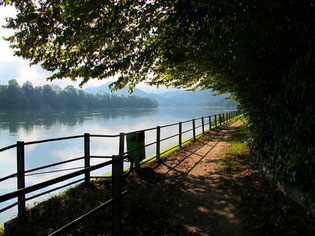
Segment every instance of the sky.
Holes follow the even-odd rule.
[[[79,89],[79,85],[80,81],[73,82],[69,79],[55,80],[52,82],[45,80],[51,74],[44,70],[38,65],[29,66],[29,61],[25,60],[21,57],[13,56],[13,50],[9,47],[9,43],[2,38],[7,37],[13,34],[12,30],[5,29],[4,30],[2,26],[6,24],[5,17],[14,17],[16,13],[15,8],[8,6],[6,7],[0,7],[0,26],[1,24],[0,33],[0,84],[7,84],[10,79],[16,79],[20,85],[27,81],[31,82],[35,86],[41,86],[45,84],[56,84],[63,88],[68,85],[72,85]],[[165,88],[166,87],[161,86],[160,89],[153,87],[148,86],[142,82],[136,87],[147,92],[158,93],[170,91]],[[114,81],[114,78],[110,78],[105,80],[90,80],[83,88],[93,87],[102,85],[110,81]]]

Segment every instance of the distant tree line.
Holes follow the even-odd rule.
[[[67,109],[90,108],[151,108],[158,107],[158,102],[152,98],[144,98],[136,96],[130,96],[126,97],[124,96],[110,95],[106,93],[94,95],[77,89],[70,85],[63,89],[57,85],[46,85],[33,87],[35,86],[27,80],[21,87],[15,79],[8,81],[8,85],[0,85],[0,109]]]

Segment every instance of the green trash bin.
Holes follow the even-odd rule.
[[[144,131],[140,131],[142,132],[137,132],[126,135],[127,145],[127,152],[134,150],[136,150],[128,154],[133,158],[134,162],[134,166],[138,166],[141,161],[145,159],[145,150],[144,146],[145,144],[145,140],[144,142],[145,136]]]

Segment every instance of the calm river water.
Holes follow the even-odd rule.
[[[47,112],[43,113],[32,111],[0,111],[0,148],[14,144],[18,141],[32,141],[77,135],[81,135],[85,133],[98,134],[118,134],[121,132],[129,132],[178,122],[225,112],[232,111],[233,109],[206,107],[161,107],[154,109],[112,110]],[[25,147],[25,170],[77,157],[84,156],[83,138],[30,145]],[[41,171],[37,171],[38,175],[30,175],[26,176],[26,186],[33,184],[74,171],[72,168],[82,167],[84,160],[77,161],[49,168]],[[118,138],[96,138],[91,138],[91,155],[112,155],[118,153]],[[0,153],[0,178],[16,172],[16,150],[12,149]],[[16,179],[14,178],[0,182],[0,195],[16,189]],[[17,206],[0,214],[0,225],[17,214]],[[178,133],[178,126],[172,126],[172,127],[161,129],[161,138]],[[156,132],[154,130],[145,133],[145,140],[146,144],[154,142],[156,138]],[[178,137],[174,138],[161,143],[161,150],[178,142]],[[29,201],[27,204],[32,205],[36,201],[40,201],[49,197],[57,191]],[[92,176],[105,174],[110,171],[109,167],[92,172]],[[146,157],[149,157],[155,153],[155,145],[146,148]],[[0,203],[0,209],[1,209],[15,202],[15,200]],[[91,160],[92,165],[105,161],[98,159]],[[183,130],[191,128],[191,123],[187,123],[183,126]],[[185,139],[191,137],[193,133],[189,132],[182,137]],[[53,171],[70,168],[73,170],[66,170],[62,172],[55,172]],[[202,121],[197,121],[196,126],[200,125]],[[26,197],[39,193],[40,192],[29,194]],[[201,133],[201,128],[196,131]],[[59,184],[64,185],[67,181]],[[45,191],[48,189],[44,189],[40,191]]]

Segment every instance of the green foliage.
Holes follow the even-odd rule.
[[[56,109],[60,108],[65,109],[94,108],[153,108],[158,106],[157,100],[150,98],[144,98],[136,96],[127,96],[129,97],[105,94],[107,93],[94,95],[76,89],[72,86],[68,86],[62,90],[59,86],[53,85],[54,86],[47,85],[35,87],[29,82],[24,83],[22,87],[19,86],[16,80],[10,80],[8,86],[4,85],[0,85],[0,109]]]
[[[4,235],[4,229],[5,229],[3,224],[1,224],[0,227],[0,235]]]
[[[264,163],[277,178],[300,187],[309,196],[315,196],[315,148],[313,140],[315,140],[315,114],[314,107],[315,95],[314,30],[315,21],[314,12],[314,2],[310,0],[294,0],[290,1],[270,0],[213,1],[205,0],[176,1],[166,0],[149,1],[131,0],[122,1],[62,0],[48,0],[40,2],[11,0],[1,2],[1,5],[12,4],[18,11],[17,17],[8,21],[7,27],[17,31],[9,40],[18,55],[30,60],[32,64],[41,64],[43,68],[54,73],[49,79],[61,78],[82,79],[82,85],[92,78],[103,79],[119,73],[120,77],[115,84],[116,89],[129,85],[131,90],[136,84],[149,78],[149,84],[191,88],[212,88],[221,92],[230,92],[248,113],[251,133],[251,147],[258,160]]]
[[[218,167],[223,170],[229,171],[230,170],[236,170],[243,167],[244,166],[244,162],[240,157],[247,154],[248,152],[248,147],[246,144],[246,142],[248,138],[248,130],[245,122],[245,124],[235,128],[235,129],[232,133],[231,140],[229,140],[229,144],[224,150],[224,154],[223,152],[222,156],[224,160],[218,163]],[[243,116],[240,117],[243,118]]]

